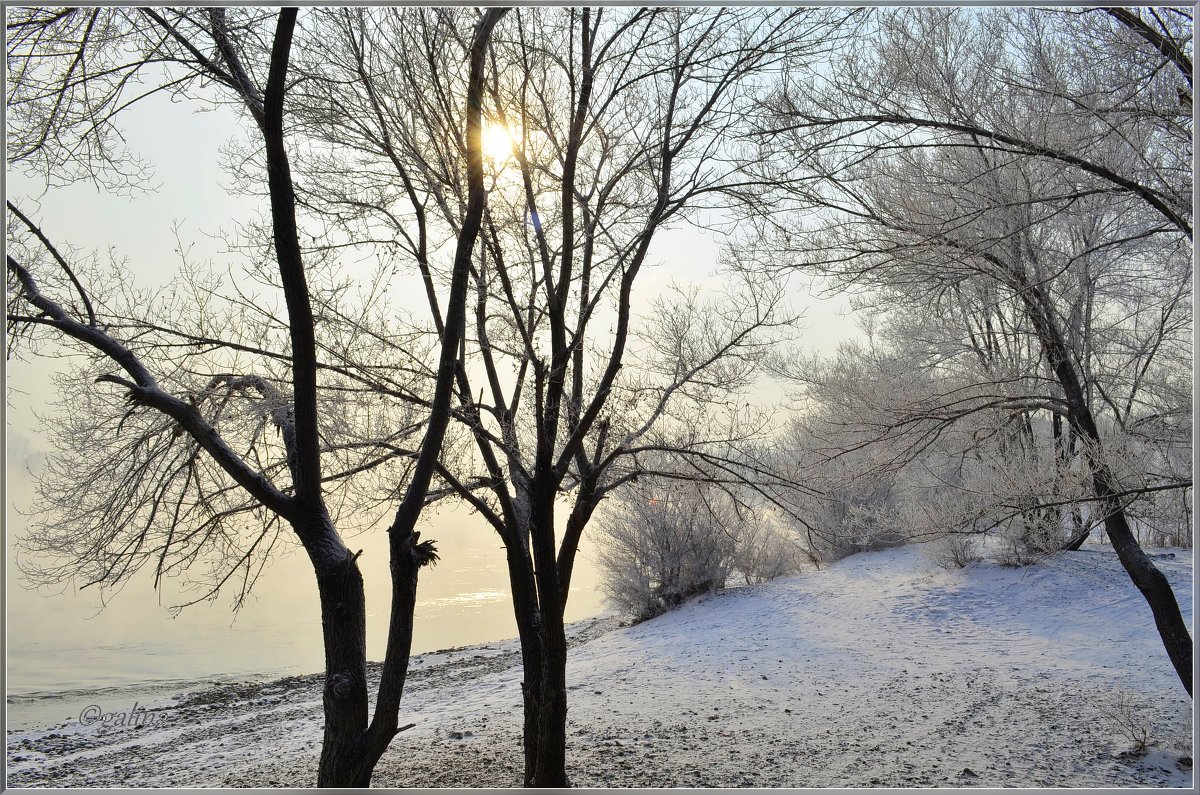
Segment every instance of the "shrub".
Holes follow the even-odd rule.
[[[830,563],[856,553],[886,549],[908,544],[914,539],[898,530],[896,500],[886,491],[882,496],[860,496],[848,497],[836,493],[823,512],[816,514],[820,529],[811,535],[809,543],[813,555],[823,562]]]
[[[1038,562],[1046,555],[1027,544],[1023,539],[1018,536],[1006,533],[1001,536],[1001,547],[995,558],[997,563],[1003,566],[1014,567],[1028,567]]]
[[[1072,534],[1063,526],[1058,512],[1041,509],[1030,509],[1000,527],[1002,546],[996,560],[1002,565],[1022,567],[1032,565],[1052,554],[1063,551]]]
[[[695,595],[723,588],[733,568],[735,547],[733,534],[727,529],[731,517],[723,505],[698,486],[634,490],[611,501],[609,508],[600,519],[599,549],[596,557],[602,572],[602,589],[610,603],[640,621],[659,615]]]
[[[933,563],[946,570],[960,569],[980,560],[975,536],[966,534],[949,534],[936,540],[926,547],[927,553]]]
[[[1128,693],[1121,690],[1111,702],[1101,708],[1101,713],[1110,720],[1116,731],[1132,744],[1131,752],[1136,756],[1144,755],[1148,750],[1154,726],[1143,717],[1139,703]]]
[[[747,584],[763,582],[802,571],[805,554],[794,538],[790,538],[770,517],[763,518],[761,514],[753,518],[748,518],[735,535],[734,567],[745,580]]]
[[[731,576],[738,575],[749,585],[800,571],[805,551],[767,507],[753,503],[752,496],[710,483],[669,481],[661,478],[642,478],[639,485],[611,498],[597,521],[599,544],[596,559],[602,572],[602,589],[611,604],[640,621],[660,614],[696,595],[723,588]]]

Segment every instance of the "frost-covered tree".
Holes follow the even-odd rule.
[[[1141,429],[1162,428],[1180,444],[1188,439],[1191,328],[1191,72],[1178,67],[1190,58],[1191,12],[1166,8],[1137,18],[1155,27],[1150,36],[1118,14],[1024,9],[981,11],[914,9],[872,15],[865,46],[846,53],[825,76],[799,76],[773,101],[774,119],[763,132],[765,146],[783,153],[776,176],[790,175],[789,197],[819,211],[774,227],[772,256],[788,250],[792,265],[825,273],[847,289],[878,290],[897,314],[922,312],[955,330],[925,345],[931,372],[945,371],[955,356],[979,359],[963,392],[954,382],[910,421],[913,426],[935,428],[992,408],[990,399],[1033,401],[1012,419],[1029,425],[1025,441],[1035,443],[1034,417],[1051,426],[1052,450],[1025,449],[1023,456],[1041,455],[1048,472],[1082,467],[1091,493],[1086,498],[1132,580],[1147,599],[1171,661],[1191,693],[1191,640],[1169,585],[1138,544],[1128,505],[1138,495],[1191,488],[1190,464],[1165,473],[1162,452],[1132,460],[1128,453],[1157,446]],[[1018,507],[1028,519],[1047,506],[1043,501]]]
[[[1039,556],[1079,543],[1096,518],[1085,509],[1091,494],[1078,460],[1064,461],[1056,455],[1052,403],[1037,393],[1046,380],[1035,375],[999,381],[995,369],[982,372],[972,356],[949,356],[956,328],[947,318],[930,315],[919,320],[931,327],[920,345],[907,322],[894,331],[877,325],[869,344],[846,343],[831,357],[809,359],[790,373],[804,396],[804,411],[790,430],[786,443],[796,474],[815,493],[791,500],[813,526],[811,546],[822,558],[962,533],[998,533],[1023,556]],[[936,355],[925,347],[945,334],[948,341]]]

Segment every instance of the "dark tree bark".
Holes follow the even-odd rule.
[[[1068,404],[1068,420],[1073,430],[1084,442],[1083,448],[1091,469],[1094,491],[1104,515],[1105,530],[1122,565],[1151,608],[1164,647],[1186,691],[1192,696],[1192,639],[1182,618],[1178,603],[1167,579],[1143,551],[1129,525],[1119,494],[1121,490],[1104,458],[1102,440],[1062,333],[1053,319],[1044,290],[1039,285],[1024,283],[1020,280],[1017,285],[1024,305]]]
[[[547,467],[533,493],[532,540],[539,600],[540,681],[535,692],[535,719],[534,758],[525,785],[537,787],[570,787],[565,768],[566,698],[565,671],[567,653],[564,623],[564,589],[559,577],[554,531],[554,498],[557,492],[557,484],[551,484]]]
[[[324,576],[318,571],[326,646],[327,675],[324,696],[326,727],[318,786],[368,786],[374,768],[398,729],[398,713],[410,656],[418,573],[421,567],[437,558],[431,543],[421,541],[414,528],[423,508],[449,421],[459,351],[465,327],[465,305],[472,253],[481,225],[485,201],[483,182],[481,136],[485,57],[492,30],[507,8],[488,9],[478,24],[471,46],[467,101],[466,136],[468,144],[468,205],[458,240],[440,352],[437,379],[426,432],[408,488],[388,531],[392,596],[388,639],[375,714],[369,726],[365,669],[365,603],[363,585],[354,557],[347,557]]]
[[[315,571],[321,605],[326,677],[323,692],[325,726],[317,786],[365,786],[369,781],[370,767],[364,767],[362,742],[368,719],[365,641],[366,609],[363,581],[354,556],[346,550],[327,515],[323,502],[317,415],[316,344],[314,323],[297,229],[295,196],[283,127],[286,76],[297,9],[281,9],[273,45],[260,126],[265,145],[274,245],[288,311],[292,353],[294,440],[288,451],[296,498],[304,517],[292,525],[304,544]]]
[[[536,758],[527,786],[540,787],[567,787],[571,785],[566,773],[565,745],[567,712],[566,675],[567,648],[561,605],[543,614],[543,669],[541,686],[537,701],[537,717]]]
[[[316,784],[321,787],[368,787],[375,765],[399,730],[398,715],[409,659],[419,569],[437,559],[433,544],[421,541],[414,527],[425,504],[446,431],[464,325],[470,262],[485,207],[481,158],[483,71],[492,29],[507,9],[490,9],[483,14],[471,42],[466,127],[468,147],[468,203],[458,241],[445,323],[441,325],[441,351],[430,416],[412,475],[389,532],[392,599],[387,648],[374,715],[370,716],[366,670],[366,613],[364,583],[355,555],[343,544],[324,502],[319,423],[317,333],[296,215],[297,202],[284,127],[288,69],[298,9],[282,8],[275,23],[266,86],[261,92],[240,60],[243,54],[228,26],[224,8],[208,9],[204,34],[210,35],[217,54],[210,59],[177,28],[184,16],[147,8],[144,16],[172,42],[182,45],[191,56],[187,63],[236,93],[260,130],[265,155],[274,251],[286,304],[290,347],[291,401],[271,416],[283,442],[292,489],[282,490],[225,441],[194,399],[184,400],[163,389],[139,357],[98,322],[92,302],[67,262],[30,219],[9,202],[9,210],[30,229],[66,272],[87,309],[87,324],[75,319],[63,306],[41,293],[34,277],[10,255],[6,262],[20,289],[9,305],[9,317],[51,328],[86,345],[120,367],[127,376],[108,374],[96,379],[126,388],[131,404],[159,412],[178,424],[178,434],[186,433],[260,506],[289,524],[308,555],[318,585],[325,657],[323,700],[325,728]],[[42,313],[35,318],[13,313],[14,300],[29,304]],[[80,62],[88,55],[86,38],[78,43]]]
[[[542,653],[544,642],[541,631],[542,623],[539,610],[537,589],[527,551],[515,543],[506,545],[511,590],[521,649],[523,677],[522,684],[523,722],[524,784],[529,787],[535,776],[538,742],[538,714],[546,661]]]
[[[709,16],[654,8],[611,15],[606,9],[583,8],[545,14],[521,12],[512,38],[499,41],[489,60],[489,114],[515,141],[510,159],[493,165],[512,179],[513,197],[523,196],[518,215],[505,206],[487,218],[482,248],[471,269],[477,294],[474,334],[464,336],[455,367],[457,388],[453,417],[472,435],[481,471],[469,477],[437,468],[438,478],[489,522],[504,543],[523,666],[525,785],[565,787],[566,665],[565,605],[580,536],[600,498],[630,462],[664,412],[661,406],[642,421],[622,421],[620,436],[607,437],[610,394],[628,390],[621,364],[635,320],[630,294],[658,229],[711,196],[741,196],[746,188],[744,166],[718,157],[725,135],[742,126],[743,87],[801,46],[801,12],[775,12],[744,26],[740,14],[724,9]],[[463,195],[458,174],[461,155],[474,173],[478,156],[445,130],[447,105],[441,92],[422,93],[430,74],[445,76],[441,39],[425,28],[411,40],[421,57],[396,62],[396,76],[375,77],[396,51],[368,48],[370,24],[331,15],[331,32],[343,36],[347,67],[337,78],[339,103],[366,109],[369,130],[349,129],[321,112],[310,121],[336,146],[353,139],[403,186],[415,213],[411,225],[386,206],[370,205],[371,214],[397,231],[428,281],[435,270],[426,255],[438,247],[427,240],[434,211],[456,232],[475,236],[477,223],[459,218]],[[774,299],[753,308],[762,311],[715,356],[735,355],[752,332],[776,327]],[[675,384],[663,385],[662,403],[703,377],[714,361],[688,362]],[[555,537],[556,500],[568,494],[574,503],[562,543]],[[658,96],[658,101],[630,115],[626,97]],[[443,330],[436,295],[426,290],[434,325]],[[616,318],[609,330],[596,318],[615,303]],[[497,326],[504,328],[504,344],[493,344],[488,335]],[[398,515],[393,541],[407,534]],[[418,118],[419,135],[400,119]],[[602,355],[593,379],[591,354]],[[458,322],[446,312],[446,331]]]
[[[530,558],[509,550],[510,575],[519,571],[523,576],[510,576],[521,641],[524,675],[522,687],[524,714],[523,746],[525,751],[524,785],[532,787],[571,787],[566,770],[567,689],[566,684],[567,643],[564,619],[574,561],[581,535],[599,502],[594,480],[585,478],[576,497],[557,556],[554,543],[554,487],[529,501],[533,507],[530,532],[535,569],[529,566]]]
[[[377,757],[368,761],[363,741],[368,719],[368,692],[366,679],[365,630],[366,607],[363,581],[354,556],[347,556],[316,575],[320,597],[326,673],[323,695],[325,725],[317,782],[318,787],[367,786]]]

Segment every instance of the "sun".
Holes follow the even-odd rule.
[[[498,122],[485,120],[481,133],[481,143],[483,154],[494,162],[501,163],[511,158],[513,154],[514,140],[511,131],[504,125]]]

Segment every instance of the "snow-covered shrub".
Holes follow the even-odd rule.
[[[791,453],[797,461],[792,479],[804,485],[789,495],[790,508],[805,520],[806,527],[801,533],[809,557],[828,564],[854,553],[884,549],[907,543],[912,539],[899,529],[905,526],[895,520],[900,498],[894,473],[881,471],[873,449],[826,459],[826,450],[817,448],[818,440],[813,426],[797,422],[792,429]]]
[[[999,536],[1000,540],[1000,546],[995,559],[1000,565],[1014,567],[1024,567],[1034,565],[1044,558],[1048,553],[1037,544],[1031,543],[1030,536],[1022,524],[1016,523],[1002,528]]]
[[[914,539],[899,529],[902,525],[895,521],[897,502],[886,485],[858,490],[842,489],[833,492],[821,510],[813,512],[813,522],[819,529],[810,535],[810,544],[812,554],[823,562],[830,563],[855,553],[887,549],[908,543]]]
[[[646,620],[677,606],[692,596],[723,588],[734,567],[735,543],[732,527],[734,516],[727,503],[701,486],[668,484],[657,482],[609,499],[607,511],[599,518],[597,561],[602,573],[602,590],[613,605],[638,620]]]
[[[1056,513],[1052,518],[1037,511],[1029,511],[1000,526],[1001,549],[997,559],[1002,565],[1015,566],[1026,566],[1034,564],[1046,556],[1061,549],[1067,538],[1060,525],[1056,526],[1058,518]]]
[[[671,480],[659,477],[644,477],[606,501],[604,512],[597,517],[598,541],[595,557],[602,574],[602,588],[610,604],[641,621],[671,609],[692,596],[725,587],[728,580],[735,576],[750,585],[801,571],[807,552],[778,513],[752,491],[727,484]]]
[[[738,574],[742,576],[748,584],[767,581],[801,571],[806,557],[798,542],[768,515],[760,513],[752,517],[748,517],[735,534],[734,566]]]
[[[963,568],[981,559],[974,536],[966,534],[949,534],[931,543],[926,549],[927,554],[934,564],[944,569],[950,570]]]

